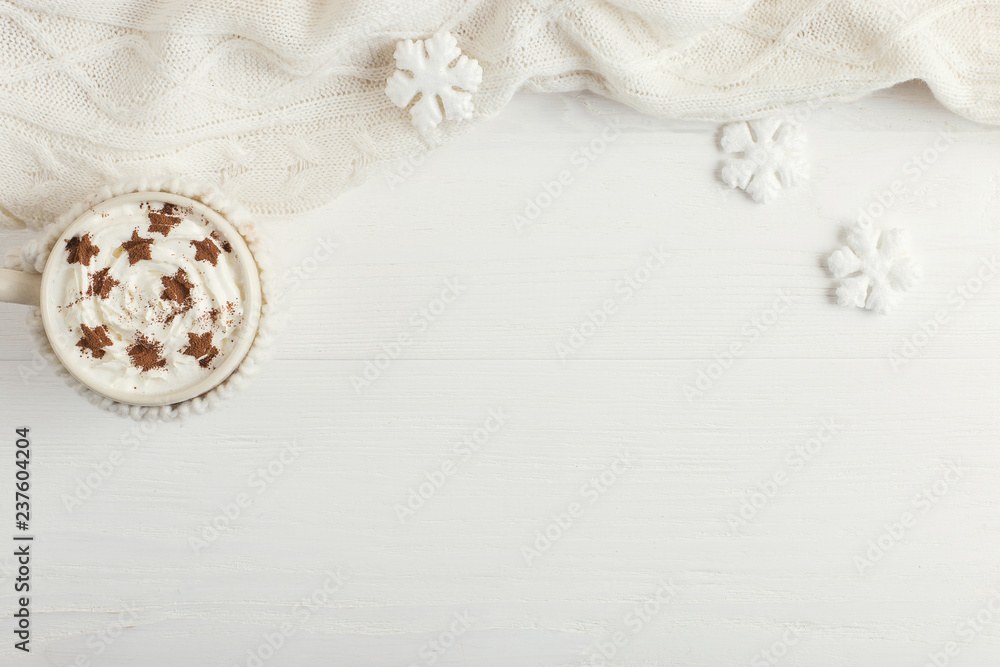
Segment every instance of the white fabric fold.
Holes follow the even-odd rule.
[[[128,177],[169,172],[215,184],[259,215],[289,215],[320,206],[387,165],[429,149],[499,112],[515,92],[590,90],[651,114],[722,121],[755,117],[823,100],[850,100],[909,79],[923,79],[945,107],[981,123],[1000,123],[1000,2],[995,0],[928,2],[889,0],[656,1],[652,0],[462,0],[386,1],[258,0],[254,2],[121,0],[24,0],[0,5],[0,225],[40,228],[104,185]],[[471,121],[447,122],[425,137],[385,95],[385,82],[395,69],[393,54],[397,40],[424,38],[441,29],[452,31],[465,55],[477,59],[485,72]]]

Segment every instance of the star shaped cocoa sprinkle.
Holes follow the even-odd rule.
[[[76,345],[83,350],[89,350],[92,355],[95,359],[100,359],[104,357],[106,353],[103,348],[111,346],[112,342],[108,335],[108,330],[106,325],[102,325],[92,328],[82,324],[81,326],[83,335]]]
[[[172,230],[172,229],[182,221],[184,215],[190,213],[191,209],[179,207],[172,203],[164,202],[159,210],[155,210],[149,209],[147,214],[150,221],[149,229],[150,233],[159,233],[166,237]]]
[[[210,236],[218,242],[221,247],[226,253],[230,253],[232,251],[232,247],[228,240],[225,239],[219,235],[218,231],[212,231]]]
[[[89,233],[82,236],[74,236],[66,241],[66,249],[68,252],[68,264],[79,263],[84,266],[88,266],[92,258],[101,251],[99,248],[93,244]]]
[[[172,301],[182,305],[188,301],[193,284],[188,279],[183,269],[178,269],[176,273],[172,276],[161,276],[161,283],[164,289],[160,297],[167,301]]]
[[[162,344],[151,338],[147,337],[140,332],[136,332],[135,341],[128,349],[127,352],[132,361],[132,364],[141,371],[147,371],[157,368],[162,368],[166,366],[166,360],[161,356],[162,348]]]
[[[109,275],[110,268],[104,268],[91,275],[91,281],[85,296],[92,296],[96,295],[103,299],[107,299],[112,289],[121,283]]]
[[[188,333],[189,342],[188,347],[181,352],[196,358],[202,368],[208,368],[211,363],[220,352],[218,348],[212,345],[212,332],[207,332],[203,334]]]
[[[143,238],[139,236],[138,230],[134,230],[131,239],[123,243],[121,247],[128,253],[129,262],[130,266],[135,265],[138,261],[151,259],[151,245],[153,242],[153,238]]]
[[[196,247],[196,252],[195,261],[206,260],[215,266],[221,251],[211,238],[206,238],[201,241],[191,241],[191,244]]]

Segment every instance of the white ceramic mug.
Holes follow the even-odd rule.
[[[0,268],[0,300],[39,307],[45,334],[56,356],[73,377],[97,393],[121,403],[144,406],[172,405],[202,395],[226,380],[236,370],[252,346],[260,320],[262,304],[260,273],[249,246],[237,229],[218,212],[198,200],[171,193],[146,191],[119,195],[90,207],[67,227],[53,245],[41,275]],[[148,361],[132,366],[147,350],[136,340],[160,347],[155,365]],[[119,237],[133,225],[137,228],[131,238],[115,248]],[[185,353],[176,343],[186,335],[200,345],[189,344]],[[97,346],[83,332],[89,318],[88,335],[99,329]],[[165,334],[165,343],[153,340],[153,330]],[[228,325],[223,341],[215,338]],[[94,285],[100,283],[101,291],[95,294]],[[173,349],[162,349],[173,340]],[[92,239],[103,239],[91,246]]]

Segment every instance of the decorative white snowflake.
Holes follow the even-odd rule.
[[[476,92],[482,80],[483,70],[477,61],[461,54],[456,38],[448,32],[439,32],[426,40],[406,40],[398,43],[394,55],[398,70],[387,80],[386,93],[393,103],[401,108],[406,108],[415,98],[419,97],[410,109],[410,113],[413,125],[423,132],[433,129],[445,118],[449,120],[461,120],[471,118],[473,112],[472,93]],[[402,70],[409,71],[413,76],[408,76]]]
[[[727,153],[739,154],[726,159],[721,174],[722,180],[731,187],[744,189],[755,202],[767,202],[773,199],[783,187],[791,187],[805,180],[808,174],[808,166],[804,156],[805,134],[799,125],[781,117],[773,117],[729,124],[722,129],[721,146]]]
[[[849,234],[846,245],[829,256],[827,264],[832,274],[840,281],[836,293],[839,305],[861,307],[884,314],[897,304],[899,292],[907,291],[914,286],[921,276],[921,269],[907,253],[907,235],[902,229],[892,229],[886,233],[856,224]]]

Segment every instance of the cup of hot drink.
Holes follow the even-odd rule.
[[[165,406],[180,403],[209,392],[232,375],[252,347],[261,317],[262,297],[260,274],[249,245],[234,225],[217,211],[197,199],[166,192],[143,191],[111,197],[85,210],[62,232],[50,250],[41,275],[0,268],[0,300],[38,306],[46,338],[59,361],[76,380],[107,399],[138,406]]]

